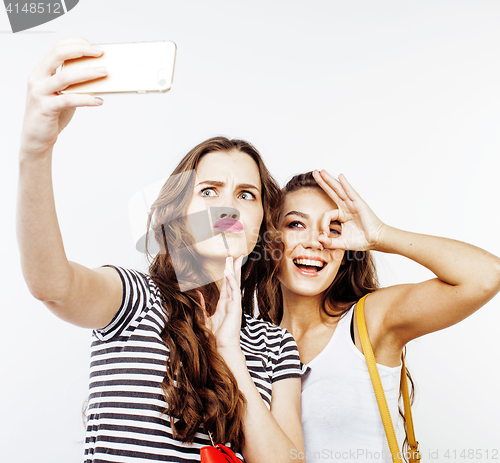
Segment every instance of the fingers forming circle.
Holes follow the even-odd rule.
[[[322,231],[326,232],[328,237],[330,234],[330,226],[331,222],[339,221],[341,215],[341,211],[339,209],[335,209],[335,210],[328,211],[324,213],[321,219],[320,225]]]

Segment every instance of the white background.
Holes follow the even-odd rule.
[[[173,90],[167,94],[107,96],[103,107],[79,109],[55,148],[54,183],[60,223],[69,259],[90,267],[111,263],[145,269],[145,259],[134,250],[128,215],[128,201],[136,191],[167,175],[182,156],[198,142],[217,134],[248,139],[260,150],[270,170],[281,183],[294,174],[321,167],[346,176],[384,222],[403,229],[449,237],[470,242],[499,255],[498,178],[500,143],[500,1],[487,1],[268,1],[177,1],[83,0],[67,15],[24,33],[12,34],[4,9],[0,14],[0,84],[1,304],[1,459],[6,462],[71,463],[81,461],[84,427],[80,416],[87,389],[90,332],[61,322],[30,295],[21,275],[14,228],[18,141],[20,137],[27,75],[57,39],[80,35],[98,43],[173,39],[179,46]],[[477,461],[469,457],[459,458],[461,450],[478,449],[487,450],[500,449],[499,354],[500,295],[461,324],[410,343],[409,365],[418,387],[414,409],[416,432],[429,462],[428,449],[439,452],[437,461]],[[432,277],[429,271],[402,257],[383,255],[378,260],[383,285],[420,281]],[[450,460],[443,455],[450,448]]]

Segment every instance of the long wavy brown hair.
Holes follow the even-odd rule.
[[[379,285],[373,255],[368,251],[353,251],[347,250],[342,263],[334,280],[324,293],[321,302],[321,307],[325,314],[334,318],[340,318],[349,310],[352,305],[362,297],[379,289]],[[279,269],[275,270],[274,276],[270,290],[274,297],[271,304],[259,306],[259,313],[261,318],[279,325],[283,316],[283,298],[278,277]],[[287,194],[298,191],[305,188],[323,190],[314,178],[312,172],[293,176],[282,190],[283,195],[282,202]],[[411,404],[414,400],[414,382],[407,367],[406,372],[409,383]],[[277,255],[277,249],[282,256],[284,250],[281,240],[274,240],[272,252]],[[279,229],[280,218],[283,202],[279,209],[279,214],[273,214],[276,229]],[[403,446],[405,457],[409,448],[407,439],[405,439]],[[406,425],[403,409],[400,402],[399,408],[399,413]],[[401,402],[402,396],[401,386],[399,397]],[[404,359],[406,353],[406,347],[402,355]]]
[[[169,351],[166,372],[162,385],[167,407],[165,412],[169,417],[174,438],[187,442],[192,442],[201,425],[206,432],[210,431],[216,444],[230,442],[233,448],[240,450],[244,442],[242,424],[246,403],[233,374],[217,351],[215,337],[205,325],[204,309],[211,317],[215,312],[220,292],[215,282],[202,285],[207,261],[193,249],[194,240],[183,218],[187,206],[192,197],[195,180],[194,173],[202,157],[210,153],[238,151],[247,154],[256,162],[260,175],[262,196],[263,216],[258,242],[242,268],[242,304],[246,313],[252,313],[261,280],[269,273],[261,256],[268,254],[265,233],[273,228],[271,212],[277,209],[281,201],[281,192],[278,185],[266,168],[257,150],[249,143],[242,140],[215,137],[200,143],[183,158],[161,190],[158,198],[152,206],[148,221],[148,235],[153,235],[161,250],[154,257],[150,255],[149,273],[161,293],[165,315],[165,327],[162,332],[162,337]],[[180,281],[193,288],[181,292]],[[175,268],[172,262],[175,254]]]

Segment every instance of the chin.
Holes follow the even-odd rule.
[[[295,285],[291,287],[289,287],[290,290],[296,294],[305,297],[315,297],[325,292],[327,288],[321,287],[314,287],[313,285],[307,284],[308,285],[303,284],[305,285]]]
[[[227,234],[226,239],[229,250],[226,250],[226,255],[233,256],[231,257],[248,256],[252,252],[255,247],[256,242],[248,242],[245,236],[240,234]]]
[[[222,235],[215,236],[205,241],[198,243],[194,246],[196,252],[205,258],[210,259],[224,259],[230,256],[235,258],[242,255],[247,256],[251,253],[248,250],[250,246],[252,251],[255,245],[247,242],[244,235],[240,237],[237,236],[226,234],[227,249]]]
[[[293,270],[290,272],[286,270],[281,275],[280,282],[289,289],[288,290],[297,295],[305,297],[315,297],[325,292],[330,286],[333,280],[333,279],[321,277],[319,278],[314,278],[297,275],[295,269],[291,269]]]

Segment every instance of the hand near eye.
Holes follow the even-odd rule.
[[[351,186],[343,174],[339,174],[339,180],[335,179],[324,170],[320,171],[314,171],[313,175],[316,181],[330,198],[337,204],[338,208],[324,214],[321,225],[323,232],[318,240],[328,249],[362,250],[374,249],[379,240],[385,225],[373,212],[368,205]],[[342,233],[337,237],[331,237],[329,224],[333,221],[339,221],[342,225]]]
[[[226,266],[220,294],[220,298],[215,312],[213,316],[206,319],[206,325],[212,331],[216,338],[218,350],[240,349],[240,335],[242,311],[241,304],[241,292],[240,288],[241,268],[243,256],[234,259],[230,256],[226,260]]]

